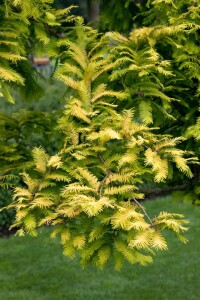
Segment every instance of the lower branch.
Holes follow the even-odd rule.
[[[160,188],[150,189],[146,189],[142,190],[142,194],[143,193],[145,194],[145,198],[152,198],[157,196],[161,196],[165,193],[169,193],[174,191],[183,190],[184,190],[190,187],[190,186],[189,182],[188,184],[179,185],[166,187]]]

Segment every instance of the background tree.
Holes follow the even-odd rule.
[[[112,0],[111,1],[99,0],[81,0],[83,1],[77,0],[57,0],[56,2],[59,6],[64,7],[71,5],[78,5],[78,9],[75,13],[83,16],[86,22],[93,26],[98,26],[99,30],[104,31],[118,31],[122,33],[127,33],[132,29],[134,24],[133,19],[138,13],[145,9],[146,0],[125,0],[127,1],[121,0],[116,1]]]

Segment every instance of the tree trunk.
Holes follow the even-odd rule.
[[[98,0],[87,0],[88,17],[88,21],[92,26],[96,27],[98,26],[98,22],[100,11],[100,1]]]

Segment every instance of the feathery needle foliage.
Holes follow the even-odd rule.
[[[124,109],[121,103],[127,101],[129,94],[126,88],[117,89],[113,88],[112,81],[116,75],[116,71],[120,77],[120,69],[116,70],[119,65],[119,61],[115,60],[115,52],[110,44],[111,40],[107,35],[99,36],[97,31],[87,26],[83,26],[82,19],[78,18],[74,29],[75,37],[70,39],[65,37],[57,45],[64,50],[61,56],[61,65],[54,75],[73,91],[71,96],[66,99],[66,105],[63,115],[58,122],[58,126],[65,136],[63,148],[55,155],[50,156],[41,148],[34,148],[33,153],[33,160],[34,168],[21,174],[26,187],[15,187],[14,201],[10,206],[16,208],[16,220],[12,227],[19,227],[18,234],[22,235],[26,233],[37,236],[37,227],[46,224],[55,226],[52,236],[59,235],[63,246],[63,253],[72,259],[77,253],[83,266],[92,263],[102,269],[112,255],[115,260],[115,269],[120,270],[125,259],[132,264],[137,263],[144,265],[152,262],[152,257],[156,250],[167,250],[167,244],[163,234],[164,229],[173,231],[182,242],[186,242],[181,233],[188,229],[186,226],[187,222],[182,215],[162,212],[158,216],[150,217],[139,201],[144,198],[141,188],[144,179],[148,176],[153,177],[156,182],[162,182],[171,176],[172,169],[176,167],[189,177],[193,177],[188,164],[187,152],[176,148],[182,138],[174,138],[168,135],[161,135],[156,132],[157,129],[148,127],[150,114],[147,109],[147,118],[142,122],[138,122],[132,109]],[[166,61],[158,63],[160,73],[168,74]],[[159,97],[166,101],[171,101],[160,92]],[[123,51],[126,51],[126,38]],[[138,78],[144,75],[138,73]]]

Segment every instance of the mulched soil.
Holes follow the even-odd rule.
[[[12,235],[16,233],[17,229],[12,229],[10,230],[6,228],[1,230],[0,231],[0,238],[5,237],[10,237]]]

